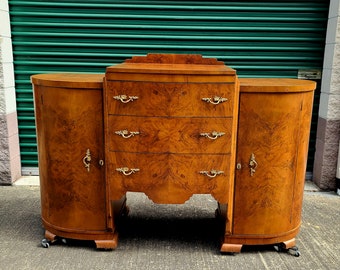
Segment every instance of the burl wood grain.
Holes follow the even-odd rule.
[[[79,230],[104,230],[106,226],[106,215],[105,196],[104,171],[99,164],[99,160],[104,158],[102,106],[101,90],[88,90],[59,88],[40,86],[36,85],[35,90],[36,114],[38,141],[42,205],[42,217],[51,224],[56,224],[60,227]],[[86,170],[82,161],[88,148],[91,152],[91,162],[90,171]]]
[[[31,76],[34,89],[35,109],[38,145],[42,219],[45,230],[45,238],[53,243],[57,236],[61,237],[88,240],[95,240],[97,248],[114,249],[117,245],[117,235],[114,219],[124,210],[126,198],[122,197],[113,204],[107,200],[107,189],[105,176],[103,101],[102,95],[103,81],[103,74],[64,74],[43,74]],[[89,168],[85,168],[84,159],[89,149],[90,153]]]
[[[133,77],[135,73],[154,74],[161,75],[159,74],[184,75],[202,75],[206,77],[206,75],[212,76],[221,75],[231,75],[235,77],[236,71],[229,67],[224,65],[224,63],[213,58],[204,58],[200,55],[172,54],[150,54],[146,56],[136,56],[131,59],[127,59],[124,63],[118,65],[107,67],[106,72],[106,79],[110,80],[115,78],[114,73],[129,74]],[[202,77],[201,82],[205,81]],[[207,78],[208,82],[209,78]]]
[[[280,232],[287,229],[292,221],[291,212],[295,187],[294,183],[297,160],[296,153],[300,136],[301,100],[301,93],[279,95],[267,94],[242,94],[240,100],[241,112],[239,118],[239,126],[237,152],[237,162],[241,164],[244,169],[237,171],[235,187],[239,192],[235,193],[234,234],[268,234]],[[254,175],[250,176],[249,162],[252,152],[255,156],[258,166]],[[262,104],[273,104],[266,107]],[[253,224],[249,228],[247,224]]]
[[[150,53],[145,56],[134,56],[130,59],[128,59],[124,62],[129,63],[136,63],[169,64],[184,64],[207,65],[220,65],[224,66],[224,62],[220,61],[216,61],[218,60],[214,58],[205,58],[201,56],[203,55],[193,54],[164,54]]]
[[[174,154],[134,153],[112,152],[109,158],[109,182],[114,191],[112,193],[113,199],[118,199],[128,191],[143,192],[153,201],[157,203],[183,203],[187,200],[194,194],[212,194],[217,200],[226,201],[226,193],[229,181],[230,159],[230,155],[200,155],[188,154],[184,155]],[[212,178],[200,173],[200,171],[209,171],[218,170],[225,172]],[[129,175],[125,175],[115,169],[124,167],[140,170]]]
[[[193,118],[145,117],[115,116],[110,115],[108,124],[109,126],[108,130],[110,137],[107,143],[110,151],[142,152],[161,153],[197,153],[206,154],[211,153],[215,154],[222,153],[230,153],[231,149],[232,118],[203,118],[201,117]],[[139,132],[126,139],[123,136],[116,133],[123,130],[127,130],[127,136],[131,136],[131,132]],[[215,139],[213,132],[219,132],[221,135]],[[212,139],[205,136],[200,136],[206,132]]]
[[[116,200],[128,191],[145,192],[155,203],[183,203],[194,194],[211,194],[218,200],[225,203],[231,198],[230,187],[234,172],[230,170],[235,156],[235,141],[237,113],[237,103],[238,91],[235,71],[215,59],[206,59],[199,55],[178,55],[150,54],[142,57],[134,57],[121,64],[107,68],[104,85],[106,133],[106,153],[108,161],[107,174],[109,178],[111,199]],[[126,176],[116,171],[116,168],[136,168],[140,170]],[[198,172],[212,170],[225,172],[212,178],[203,175]],[[116,133],[125,129],[128,137],[131,131],[135,134],[127,139]],[[116,97],[124,95],[128,98],[133,96],[133,101],[123,102]],[[200,135],[204,133],[212,137],[216,133],[223,134],[214,140]],[[226,99],[222,102],[216,102],[218,98]],[[217,104],[206,102],[208,98]]]
[[[239,85],[234,71],[214,59],[206,60],[199,56],[155,54],[144,57],[135,57],[123,64],[107,68],[104,94],[102,90],[102,75],[57,74],[33,76],[39,157],[42,216],[47,239],[53,241],[56,236],[95,240],[98,248],[115,248],[117,244],[117,233],[115,229],[115,217],[124,210],[127,191],[143,192],[156,203],[183,203],[194,194],[211,194],[219,203],[219,213],[223,219],[225,228],[221,252],[240,252],[243,244],[270,244],[282,242],[288,248],[294,245],[300,225],[312,106],[315,83],[309,81],[286,79],[240,79],[241,91],[239,96]],[[205,102],[202,98],[227,97],[227,102],[215,105]],[[136,100],[125,104],[113,98],[118,95],[137,96]],[[200,135],[200,133],[222,132],[223,136],[213,140]],[[91,153],[90,171],[85,167],[83,161],[88,148]],[[139,133],[125,139],[115,132],[124,130]],[[257,164],[251,173],[250,162],[251,155],[255,157]],[[127,167],[125,176],[120,170]],[[213,170],[220,172],[214,176]]]
[[[232,252],[235,248],[240,250],[243,244],[270,244],[282,242],[287,243],[286,247],[288,248],[295,244],[295,237],[299,230],[301,222],[302,199],[304,187],[313,96],[315,82],[287,79],[241,79],[240,99],[239,108],[239,121],[237,141],[237,151],[236,162],[238,166],[235,175],[235,194],[233,204],[233,219],[231,232],[226,233],[221,252]],[[254,154],[257,165],[256,169],[251,176],[249,162],[252,154]]]
[[[108,107],[107,109],[109,114],[144,116],[183,116],[187,117],[192,116],[215,117],[230,117],[233,115],[235,88],[235,83],[229,83],[218,84],[194,83],[190,84],[184,83],[171,83],[122,81],[109,81],[107,84],[106,95]],[[222,103],[215,105],[202,101],[202,98],[213,98],[216,96],[229,99]],[[113,98],[118,95],[135,96],[139,98],[129,103],[123,103]]]

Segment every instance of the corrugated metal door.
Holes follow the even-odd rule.
[[[322,66],[329,1],[318,0],[270,1],[152,1],[66,0],[55,1],[33,0],[9,0],[10,9],[13,45],[21,154],[23,167],[37,167],[37,155],[32,90],[29,78],[31,74],[51,72],[87,72],[104,73],[107,66],[119,63],[133,55],[144,55],[149,52],[168,53],[197,53],[209,57],[215,57],[237,70],[240,77],[285,77],[296,78],[300,69],[316,69],[321,70]],[[313,120],[311,148],[308,168],[311,172],[315,138],[316,121]],[[315,119],[317,115],[318,96],[316,96],[315,109]]]

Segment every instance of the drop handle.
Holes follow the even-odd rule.
[[[258,164],[255,158],[255,156],[253,152],[250,157],[249,165],[250,171],[250,175],[253,176],[256,171],[256,170],[258,166]]]
[[[228,98],[218,97],[220,96],[215,96],[212,98],[205,98],[207,97],[202,98],[202,101],[204,101],[208,103],[210,103],[214,105],[215,105],[228,101]]]
[[[123,167],[121,168],[116,168],[116,172],[117,171],[121,173],[126,176],[133,174],[131,173],[135,173],[141,170],[138,168],[133,168],[129,169],[128,167]]]
[[[130,131],[130,132],[127,130],[119,130],[114,133],[120,136],[121,136],[126,139],[135,136],[133,135],[137,135],[141,134],[137,131]]]
[[[87,148],[86,153],[82,160],[85,168],[86,168],[89,173],[90,169],[91,157],[90,149],[88,149]]]
[[[203,137],[210,138],[208,139],[214,140],[226,134],[224,132],[220,132],[214,131],[210,133],[200,133],[200,136]]]
[[[217,176],[217,175],[224,174],[224,171],[214,170],[210,170],[212,171],[199,171],[199,173],[207,176],[211,178],[213,178]]]
[[[118,95],[113,97],[114,99],[122,102],[123,103],[128,103],[138,99],[138,96],[132,96],[122,95]]]

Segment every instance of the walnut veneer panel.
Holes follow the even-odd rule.
[[[110,151],[142,152],[161,153],[216,153],[231,153],[232,118],[204,118],[200,117],[190,118],[146,117],[114,116],[111,115],[108,120],[108,133],[111,135],[107,143]]]
[[[296,203],[294,199],[295,181],[295,176],[297,168],[297,151],[300,143],[301,111],[302,101],[302,94],[286,94],[278,96],[261,94],[255,95],[241,94],[240,105],[242,112],[239,118],[238,149],[237,162],[247,167],[251,154],[255,155],[258,166],[252,176],[247,169],[237,171],[235,188],[241,191],[236,193],[234,219],[234,234],[274,234],[287,230],[292,221],[291,212],[293,203]],[[272,104],[272,106],[264,106],[259,104]],[[251,194],[252,199],[246,199]],[[263,197],[263,193],[268,194]],[[250,223],[251,227],[246,226]]]
[[[107,218],[108,208],[106,197],[106,185],[103,166],[104,154],[104,140],[102,86],[103,75],[87,74],[44,74],[32,76],[34,91],[39,163],[42,217],[43,223],[46,230],[45,237],[52,242],[56,240],[56,236],[79,239],[95,240],[98,247],[105,247],[114,248],[117,244],[114,228],[108,226]]]
[[[194,194],[211,193],[218,201],[227,202],[231,197],[234,172],[230,168],[235,156],[235,147],[237,112],[238,85],[234,70],[227,67],[221,62],[196,55],[174,55],[150,54],[145,57],[135,57],[119,65],[108,67],[105,76],[105,104],[106,140],[107,175],[110,186],[110,196],[114,201],[128,191],[145,192],[155,203],[183,203]],[[212,177],[206,176],[206,181],[201,181],[202,176],[198,171],[212,172]],[[130,170],[118,173],[116,168],[127,168]],[[135,168],[140,169],[136,172],[128,171]],[[222,173],[215,175],[217,171]]]
[[[236,71],[224,65],[224,63],[213,58],[204,58],[200,55],[194,54],[157,54],[151,53],[145,56],[134,56],[130,59],[125,60],[125,62],[119,65],[108,67],[106,76],[107,80],[116,79],[116,74],[128,74],[132,76],[138,73],[144,76],[149,74],[166,75],[176,75],[176,80],[183,75],[188,76],[196,76],[201,82],[207,81],[213,76],[217,76],[222,75],[220,80],[226,81],[226,75],[235,75]]]
[[[100,197],[105,196],[105,186],[104,171],[99,164],[99,160],[104,158],[103,128],[101,91],[97,89],[87,91],[86,95],[82,94],[82,89],[71,89],[35,85],[36,114],[38,139],[40,174],[42,189],[42,203],[49,207],[43,207],[43,217],[46,222],[66,228],[79,230],[84,229],[104,230],[106,226],[105,219],[106,214],[105,201]],[[87,149],[91,151],[92,166],[88,172],[81,161],[86,155]],[[98,218],[93,218],[95,213]]]
[[[236,158],[237,168],[235,175],[235,195],[233,205],[233,221],[231,233],[225,236],[225,243],[222,247],[223,251],[235,251],[235,244],[240,247],[244,244],[270,244],[282,242],[287,242],[288,247],[296,244],[294,238],[298,233],[301,222],[302,199],[305,177],[312,106],[315,83],[310,81],[286,79],[241,79],[240,82],[239,119],[237,143],[237,154]]]
[[[240,86],[235,71],[215,59],[203,58],[197,55],[150,54],[144,57],[134,57],[119,65],[108,67],[103,84],[103,75],[87,74],[46,74],[33,76],[39,157],[42,215],[46,238],[52,241],[57,236],[79,239],[94,239],[97,247],[113,249],[117,244],[116,217],[125,211],[125,195],[127,191],[143,192],[156,203],[183,203],[194,194],[211,194],[218,202],[219,207],[217,212],[222,218],[225,231],[221,252],[239,252],[243,244],[273,244],[283,242],[285,249],[294,246],[301,222],[301,214],[313,96],[315,82],[290,79],[240,79]]]
[[[173,75],[170,81],[163,83],[159,82],[114,81],[110,81],[106,82],[107,107],[108,114],[148,116],[182,116],[227,117],[232,117],[235,104],[235,83],[189,83],[173,83],[172,81],[176,80]],[[213,98],[217,96],[228,99],[217,106],[202,100],[202,98]],[[122,96],[123,95],[130,97],[138,97],[134,101],[127,103],[123,103],[113,97]],[[144,74],[139,74],[140,78]],[[157,78],[157,74],[152,77]]]
[[[218,199],[222,201],[226,200],[228,188],[230,169],[230,155],[197,155],[189,154],[183,155],[175,154],[129,153],[118,152],[109,154],[109,177],[112,179],[111,184],[115,191],[112,195],[112,199],[119,199],[127,190],[131,191],[144,192],[150,199],[159,203],[183,203],[187,200],[194,194],[211,194]],[[205,170],[210,174],[211,170],[220,171],[220,175],[212,178],[200,172]],[[127,167],[127,172],[132,174],[126,176],[116,169]],[[131,169],[135,169],[135,172],[131,173]]]

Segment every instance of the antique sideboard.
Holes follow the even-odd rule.
[[[60,73],[56,74],[42,74],[31,76],[34,92],[39,161],[42,214],[45,236],[42,244],[46,247],[59,237],[89,240],[94,240],[97,248],[114,249],[118,244],[117,219],[127,213],[126,192],[144,192],[154,203],[167,204],[183,204],[194,194],[211,194],[219,204],[216,214],[224,224],[221,252],[240,252],[242,245],[277,244],[299,256],[294,240],[300,228],[302,204],[313,96],[315,82],[293,79],[239,79],[235,71],[215,59],[202,57],[197,55],[149,54],[145,56],[135,56],[119,65],[108,67],[105,74]]]

